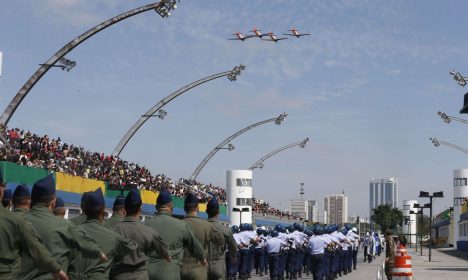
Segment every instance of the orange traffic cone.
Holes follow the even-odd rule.
[[[400,244],[397,249],[396,255],[399,256],[405,256],[407,252],[406,247],[404,245]]]
[[[392,271],[393,279],[404,280],[411,280],[413,275],[412,273],[412,269],[411,256],[407,256],[406,253],[406,247],[402,245],[400,245],[395,256],[394,263],[394,267]]]

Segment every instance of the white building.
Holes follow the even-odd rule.
[[[290,201],[290,214],[301,217],[302,218],[307,220],[308,218],[308,201],[300,199],[293,199],[291,200]]]
[[[395,178],[383,179],[376,179],[372,178],[370,182],[369,191],[369,219],[373,214],[373,209],[383,204],[388,204],[393,208],[398,206],[398,180]]]
[[[408,219],[404,223],[402,228],[403,234],[407,235],[406,238],[407,238],[407,242],[411,244],[415,244],[416,242],[417,224],[417,214],[411,214],[410,215],[410,211],[414,211],[416,213],[418,212],[418,209],[414,208],[414,204],[416,204],[418,200],[403,200],[403,215],[404,219]]]
[[[467,244],[468,240],[468,224],[466,220],[459,222],[462,208],[462,204],[464,199],[468,197],[468,169],[455,169],[453,175],[454,189],[453,193],[454,203],[454,209],[453,216],[455,220],[454,225],[454,245],[456,249],[463,243]],[[464,247],[468,247],[465,244]]]
[[[324,198],[324,211],[326,211],[326,216],[324,219],[326,218],[327,223],[332,224],[343,224],[347,222],[348,212],[348,207],[347,198],[344,194],[338,194],[330,195]]]
[[[240,223],[252,223],[252,200],[253,196],[252,183],[252,171],[248,170],[228,170],[226,175],[227,179],[226,189],[227,193],[228,214],[230,218],[231,225],[240,225]]]

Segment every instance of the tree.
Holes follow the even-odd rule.
[[[387,229],[395,230],[398,226],[402,226],[403,222],[403,214],[401,210],[397,208],[393,208],[387,204],[383,204],[373,209],[373,214],[371,218],[375,223],[379,225],[382,231],[384,231]]]

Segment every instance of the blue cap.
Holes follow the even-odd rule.
[[[212,197],[208,202],[206,207],[207,211],[218,211],[219,209],[219,204],[216,198],[214,197]]]
[[[6,189],[4,192],[3,200],[8,201],[6,200],[11,200],[13,196],[13,193],[11,189]]]
[[[164,189],[165,190],[161,190],[157,198],[156,203],[156,204],[160,206],[163,205],[170,203],[172,200],[170,192]]]
[[[142,204],[142,201],[140,193],[135,189],[130,189],[125,199],[124,198],[124,203],[126,206]],[[117,199],[118,199],[117,197],[116,201],[117,203]],[[114,206],[115,208],[115,204],[114,202]]]
[[[13,197],[31,197],[29,189],[26,184],[21,184],[16,187],[13,193]]]
[[[61,208],[65,207],[65,205],[63,199],[61,197],[57,197],[56,200],[55,208]]]
[[[237,225],[233,225],[231,228],[232,232],[234,233],[238,233],[239,231],[239,227]]]
[[[125,202],[126,198],[124,196],[120,195],[116,197],[114,201],[113,208],[123,207],[125,206]]]
[[[271,236],[274,237],[278,237],[279,234],[278,231],[274,230],[271,231]]]
[[[194,194],[190,193],[186,196],[184,203],[184,205],[191,204],[198,204],[198,200],[196,196]]]
[[[103,194],[101,188],[99,188],[94,191],[88,192],[85,194],[87,195],[83,194],[84,198],[85,196],[84,201],[83,210],[97,211],[105,206],[105,203]]]
[[[51,174],[46,177],[34,183],[31,194],[32,201],[33,199],[55,194],[56,190],[55,186],[55,182],[53,174]]]

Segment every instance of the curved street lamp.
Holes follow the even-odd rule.
[[[271,122],[273,122],[277,125],[280,125],[284,120],[287,116],[287,113],[282,113],[284,114],[281,114],[277,117],[258,122],[247,127],[235,133],[227,138],[214,148],[200,163],[192,174],[189,180],[190,182],[194,182],[196,178],[207,163],[220,149],[224,149],[226,144],[230,142],[238,136],[249,130],[261,125]],[[232,151],[232,149],[229,150]]]
[[[302,140],[302,141],[287,145],[273,151],[260,159],[251,166],[250,165],[249,170],[253,171],[256,168],[260,168],[261,170],[264,166],[263,162],[274,155],[282,151],[292,147],[298,146],[301,148],[305,148],[305,147],[309,140],[309,138],[306,138]]]
[[[112,156],[119,156],[122,151],[129,141],[138,130],[149,118],[153,117],[157,117],[163,120],[167,113],[167,112],[161,109],[165,105],[180,95],[195,87],[215,79],[226,76],[231,81],[236,81],[242,70],[246,70],[244,65],[240,65],[236,66],[231,70],[215,74],[196,81],[189,84],[179,89],[167,96],[161,100],[138,119],[136,123],[131,127],[117,145],[113,151]]]
[[[72,40],[64,46],[43,64],[40,64],[39,68],[26,82],[14,97],[0,117],[0,127],[6,128],[9,121],[18,107],[29,92],[34,86],[47,72],[50,68],[55,67],[56,63],[60,62],[62,65],[65,60],[60,61],[65,55],[89,38],[101,31],[125,19],[150,10],[154,10],[163,18],[170,16],[170,11],[176,8],[176,0],[161,0],[160,2],[149,4],[123,13],[107,20],[95,26]],[[75,62],[68,60],[71,64],[68,66],[75,66]]]
[[[452,70],[449,72],[451,76],[452,75],[454,80],[457,81],[458,84],[463,87],[467,84],[468,77],[466,77],[462,76],[459,72],[455,72],[455,70]]]
[[[465,149],[456,145],[452,144],[447,142],[441,141],[435,138],[428,138],[431,140],[435,147],[439,147],[441,145],[445,145],[449,147],[453,148],[462,152],[466,154],[468,154],[468,150]]]
[[[453,120],[454,121],[460,122],[466,124],[468,124],[468,120],[463,119],[456,117],[447,115],[446,113],[440,111],[439,110],[437,114],[441,117],[444,122],[448,124],[449,123]]]

